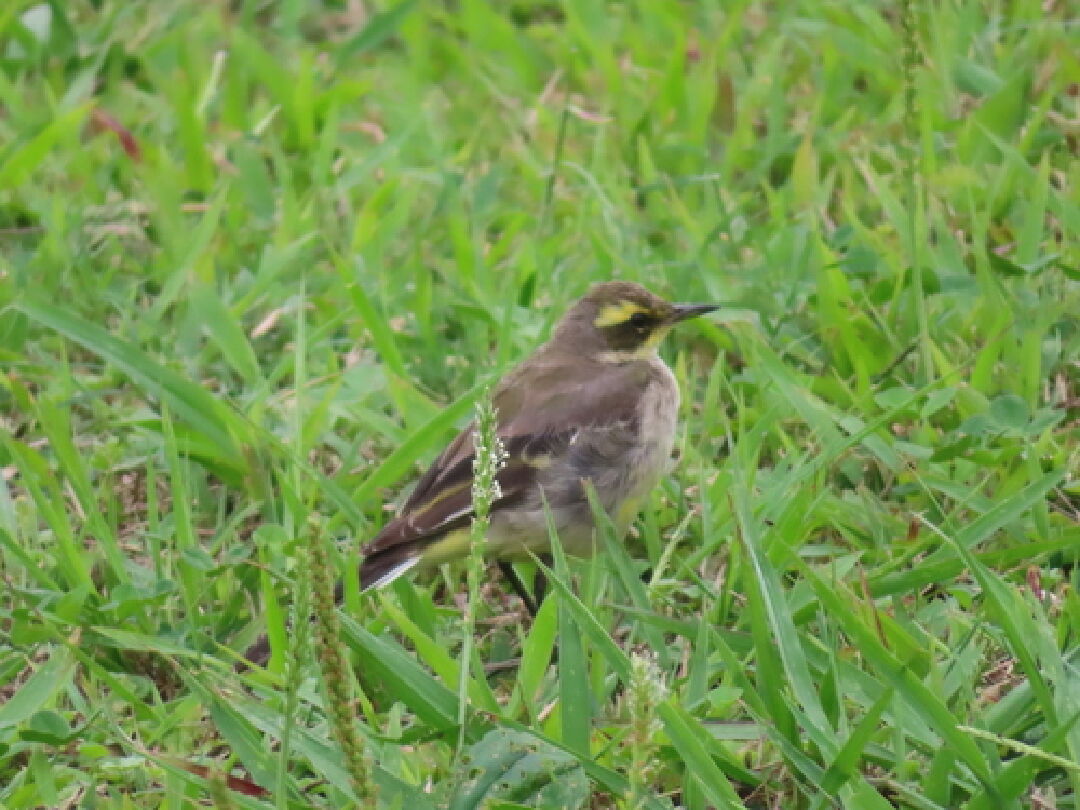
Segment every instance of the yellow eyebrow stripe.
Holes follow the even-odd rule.
[[[448,498],[461,492],[467,487],[471,485],[471,481],[465,481],[454,485],[437,492],[428,500],[418,505],[413,514],[422,514]]]
[[[613,304],[607,304],[600,310],[594,322],[594,326],[602,328],[627,322],[635,313],[642,312],[647,314],[649,310],[645,307],[631,301],[624,301]]]

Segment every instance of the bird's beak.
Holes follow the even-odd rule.
[[[719,305],[711,304],[674,304],[673,309],[672,322],[678,322],[710,312],[714,311],[719,308]]]

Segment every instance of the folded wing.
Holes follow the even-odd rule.
[[[534,363],[526,383],[519,371],[511,374],[496,392],[492,402],[497,411],[498,431],[506,452],[506,463],[497,476],[500,492],[492,507],[493,511],[508,508],[537,492],[539,475],[556,459],[565,457],[582,428],[618,423],[625,424],[634,419],[633,398],[625,396],[626,382],[615,375],[634,373],[634,369],[618,366],[600,366],[583,375],[581,364],[549,363]],[[462,431],[419,480],[398,517],[389,522],[364,549],[360,575],[362,588],[385,584],[418,563],[425,547],[451,532],[469,525],[472,519],[473,431],[473,424]]]

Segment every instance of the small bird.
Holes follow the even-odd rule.
[[[673,374],[657,352],[660,341],[676,323],[717,309],[711,304],[671,304],[636,283],[617,281],[597,284],[563,316],[549,340],[503,378],[491,394],[499,436],[507,456],[498,476],[499,494],[491,508],[487,545],[489,555],[504,560],[545,552],[550,543],[545,503],[563,546],[570,554],[588,554],[593,544],[593,515],[585,486],[588,481],[622,537],[652,489],[669,466],[675,435],[680,394]],[[362,589],[384,585],[411,569],[431,567],[468,554],[471,519],[474,428],[467,426],[422,476],[401,510],[363,549],[359,575]]]
[[[549,340],[503,378],[491,394],[498,432],[506,457],[497,477],[500,493],[491,506],[487,552],[500,561],[514,588],[535,615],[536,604],[507,561],[545,552],[550,545],[546,507],[550,512],[560,541],[569,554],[582,555],[592,551],[594,524],[586,487],[590,485],[622,537],[647,496],[668,468],[675,436],[680,394],[673,373],[658,354],[658,346],[674,324],[717,309],[713,304],[671,304],[636,283],[618,281],[595,284],[561,319]],[[427,568],[467,555],[473,510],[474,427],[470,424],[455,438],[420,479],[399,513],[363,549],[359,575],[361,590],[385,585],[413,568]],[[271,652],[265,635],[244,653],[248,662],[263,664]],[[339,583],[338,602],[344,593]]]

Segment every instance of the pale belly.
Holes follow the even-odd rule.
[[[630,448],[612,469],[597,473],[592,479],[601,501],[615,525],[618,537],[624,536],[652,491],[669,468],[675,439],[678,404],[678,388],[673,375],[665,365],[657,361],[662,370],[648,386],[643,396],[639,431],[635,441],[629,443]],[[550,543],[548,520],[543,507],[531,509],[510,510],[494,515],[488,537],[490,551],[497,556],[520,557],[547,551]],[[592,554],[596,542],[591,510],[586,499],[580,498],[575,501],[549,505],[552,521],[565,550],[577,557]]]

